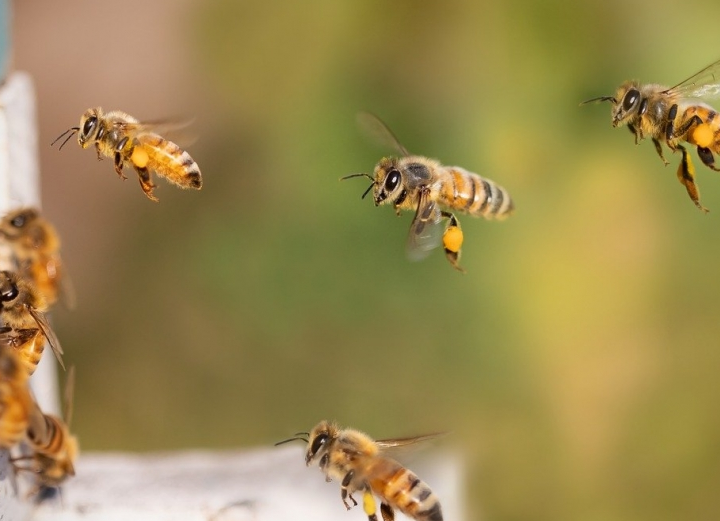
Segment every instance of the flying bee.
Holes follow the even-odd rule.
[[[341,481],[341,496],[343,503],[348,510],[357,503],[352,494],[358,491],[362,492],[363,508],[370,521],[377,521],[375,495],[381,500],[380,509],[383,521],[393,521],[395,508],[415,521],[442,521],[443,517],[439,500],[429,487],[412,472],[385,454],[388,449],[405,446],[439,436],[435,434],[410,438],[374,440],[362,432],[351,429],[341,429],[332,422],[322,421],[308,433],[298,433],[292,438],[280,442],[276,445],[296,440],[302,440],[308,444],[305,456],[306,465],[318,464],[328,482],[334,479]],[[349,504],[348,499],[354,504]]]
[[[419,260],[425,258],[430,250],[442,244],[448,261],[456,270],[465,271],[458,265],[464,238],[458,221],[451,209],[477,217],[500,220],[510,215],[515,208],[507,191],[494,182],[456,166],[445,166],[433,159],[410,154],[381,120],[370,113],[359,113],[358,119],[361,126],[399,153],[401,157],[382,158],[376,165],[372,176],[366,173],[352,174],[341,178],[367,177],[373,182],[364,193],[363,198],[372,190],[375,205],[392,204],[397,214],[402,210],[410,210],[415,212],[408,236],[407,251],[410,260]],[[448,219],[448,225],[443,232],[441,225],[443,219]]]
[[[123,168],[130,165],[136,172],[142,189],[148,198],[154,201],[159,201],[153,194],[153,190],[156,186],[151,179],[152,171],[182,188],[202,189],[202,179],[199,167],[189,154],[173,142],[162,137],[160,133],[181,126],[167,123],[142,123],[133,117],[121,111],[103,112],[101,107],[89,109],[84,113],[78,127],[73,127],[59,136],[52,144],[67,135],[60,148],[77,132],[79,145],[84,149],[94,144],[98,159],[105,157],[113,157],[115,170],[120,178],[125,179]]]
[[[720,97],[720,61],[717,61],[673,87],[651,84],[642,84],[636,81],[627,81],[618,88],[614,96],[602,96],[581,103],[609,101],[612,106],[612,127],[626,125],[634,136],[637,144],[646,137],[650,137],[661,160],[667,165],[662,146],[664,143],[672,152],[681,151],[682,157],[677,173],[677,177],[696,206],[704,212],[708,211],[700,202],[699,192],[695,179],[695,170],[688,151],[680,142],[685,142],[696,147],[699,158],[709,168],[720,171],[715,162],[714,154],[720,153],[720,117],[715,109],[704,102]]]
[[[33,373],[42,356],[46,340],[53,351],[60,365],[64,368],[62,357],[63,352],[59,340],[50,326],[45,313],[47,306],[42,296],[31,283],[12,272],[6,271],[0,271],[0,320],[5,325],[0,330],[0,335],[4,343],[16,349],[29,375]]]
[[[0,235],[7,239],[17,260],[19,276],[32,279],[36,290],[42,294],[48,307],[55,303],[61,290],[67,301],[71,306],[74,300],[71,287],[64,272],[59,251],[60,243],[58,235],[54,227],[34,208],[21,208],[5,215],[0,221]]]
[[[24,439],[28,425],[29,419],[34,402],[29,390],[28,380],[29,376],[22,364],[16,351],[10,347],[0,342],[0,448],[10,449]]]

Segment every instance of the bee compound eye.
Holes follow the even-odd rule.
[[[631,110],[637,103],[640,93],[635,89],[630,89],[626,94],[623,100],[623,110],[627,111]]]
[[[12,301],[14,299],[18,296],[18,289],[16,285],[12,284],[9,288],[1,293],[0,294],[0,300],[4,302]]]
[[[93,131],[97,123],[97,117],[95,116],[90,116],[85,122],[83,126],[82,133],[86,137],[90,135]]]
[[[313,457],[328,440],[328,435],[324,433],[320,434],[313,440],[310,452]]]
[[[12,226],[18,228],[22,228],[26,223],[26,216],[24,215],[19,215],[15,217],[14,217],[10,222]]]
[[[384,186],[387,192],[391,192],[398,186],[400,179],[400,174],[398,170],[391,170],[388,175],[385,181]]]

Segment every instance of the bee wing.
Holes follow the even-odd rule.
[[[401,438],[395,438],[379,440],[376,440],[376,444],[383,449],[391,449],[404,447],[433,440],[444,436],[448,434],[448,431],[443,431],[441,432],[433,433],[417,436]]]
[[[664,92],[689,98],[715,99],[720,98],[720,59],[690,77]]]
[[[171,119],[149,120],[135,123],[127,122],[115,122],[116,126],[133,137],[138,137],[143,134],[154,134],[162,136],[165,140],[170,140],[182,146],[188,146],[197,140],[197,135],[188,129],[193,123],[195,119],[189,118],[181,119]]]
[[[410,227],[407,243],[406,250],[408,258],[413,261],[418,261],[424,259],[429,253],[433,249],[440,245],[442,241],[441,212],[437,204],[433,201],[429,200],[429,190],[425,189],[421,189],[417,211]]]
[[[377,116],[369,112],[363,112],[357,113],[357,121],[359,126],[364,133],[370,137],[373,141],[382,146],[386,146],[391,148],[403,156],[409,156],[410,154],[384,122]]]
[[[30,329],[14,330],[11,328],[6,326],[1,328],[0,329],[0,345],[11,347],[17,347],[22,345],[31,340],[31,339],[36,333],[37,329]]]
[[[65,367],[62,358],[63,351],[59,340],[50,325],[45,314],[32,307],[27,306],[28,311],[32,316],[45,337],[57,359],[61,367],[65,370]]]

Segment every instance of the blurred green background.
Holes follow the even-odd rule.
[[[625,79],[674,84],[720,57],[720,37],[701,21],[720,20],[720,3],[701,0],[688,9],[673,2],[450,1],[441,3],[318,0],[303,2],[206,0],[83,2],[15,2],[15,67],[31,72],[37,82],[44,209],[64,238],[64,255],[78,295],[77,309],[55,311],[56,330],[78,374],[74,424],[84,450],[150,450],[268,446],[327,417],[382,438],[447,429],[467,457],[469,517],[497,520],[639,520],[712,519],[720,509],[720,344],[720,219],[720,178],[696,162],[706,216],[696,209],[675,177],[678,156],[665,168],[648,141],[637,147],[628,131],[611,129],[608,105],[577,106],[583,99],[610,94]],[[365,181],[337,182],[345,173],[370,172],[383,153],[354,126],[358,109],[380,114],[409,150],[468,168],[505,186],[515,198],[517,213],[503,224],[463,217],[465,277],[451,269],[439,250],[419,264],[405,261],[404,243],[410,219],[361,199]],[[109,164],[70,144],[60,153],[48,143],[92,106],[124,110],[143,120],[192,114],[200,139],[188,148],[201,167],[206,182],[202,192],[182,192],[159,180],[159,205],[146,200],[133,177],[120,183]]]

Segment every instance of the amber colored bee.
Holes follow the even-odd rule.
[[[381,500],[380,511],[384,521],[393,521],[395,508],[415,521],[442,521],[443,517],[439,500],[429,487],[412,472],[385,454],[388,449],[412,444],[438,436],[438,434],[407,438],[382,440],[374,440],[362,432],[352,429],[341,429],[332,422],[322,421],[308,433],[298,433],[294,437],[277,444],[298,440],[307,441],[306,465],[317,464],[325,474],[327,482],[335,479],[341,481],[341,496],[343,503],[348,510],[357,503],[352,494],[360,490],[363,495],[363,508],[370,521],[377,521],[375,495]],[[354,504],[349,504],[348,499]]]
[[[16,351],[0,341],[0,448],[10,449],[24,439],[28,426],[29,418],[34,402],[29,390],[28,381],[29,376],[22,364]]]
[[[116,173],[124,180],[123,168],[130,165],[137,173],[141,187],[146,196],[153,201],[159,201],[153,194],[153,190],[156,186],[151,179],[152,171],[182,188],[202,189],[202,177],[199,167],[189,154],[173,142],[161,137],[160,132],[181,126],[167,123],[143,123],[121,111],[103,112],[101,107],[89,109],[84,113],[78,127],[73,127],[59,136],[53,144],[69,133],[60,148],[77,132],[80,147],[86,148],[94,144],[99,160],[104,156],[113,158]]]
[[[32,280],[35,287],[42,295],[47,305],[50,306],[56,302],[61,290],[67,301],[72,306],[73,296],[64,271],[60,253],[60,240],[54,227],[34,208],[22,208],[8,213],[0,221],[0,235],[6,238],[11,246],[19,268],[18,275]]]
[[[650,137],[661,160],[667,165],[663,152],[662,143],[674,152],[681,151],[682,157],[677,173],[677,177],[696,206],[704,212],[708,211],[700,202],[699,192],[695,179],[695,171],[688,152],[681,142],[685,142],[696,147],[699,158],[709,168],[720,171],[715,164],[714,154],[720,153],[720,117],[715,109],[704,101],[720,97],[720,61],[717,61],[673,87],[668,87],[656,84],[642,84],[636,81],[627,81],[618,88],[614,96],[603,96],[586,101],[581,104],[608,100],[612,105],[612,127],[626,125],[634,136],[636,144],[646,137]]]
[[[429,251],[442,243],[448,260],[456,270],[465,271],[458,265],[464,238],[457,219],[448,209],[487,219],[501,220],[510,215],[515,208],[507,191],[493,181],[456,166],[445,166],[433,159],[410,154],[381,120],[370,113],[362,113],[358,116],[361,126],[392,147],[402,156],[381,159],[375,167],[373,175],[364,173],[347,175],[341,179],[363,176],[371,179],[372,183],[362,196],[364,198],[372,189],[375,205],[392,204],[397,214],[402,210],[410,210],[415,212],[408,237],[407,250],[410,259],[419,260],[427,256]],[[448,225],[443,232],[440,224],[443,219],[448,219]]]
[[[4,343],[16,349],[24,366],[29,374],[33,373],[43,353],[46,339],[60,364],[64,368],[62,357],[63,352],[59,340],[50,326],[45,313],[47,306],[42,296],[31,283],[12,272],[6,271],[0,271],[0,320],[5,325],[0,331]]]
[[[28,458],[32,460],[31,469],[34,473],[39,486],[52,487],[58,487],[64,480],[75,475],[74,464],[80,451],[76,436],[70,433],[69,427],[72,416],[72,406],[74,386],[74,370],[72,366],[68,372],[65,394],[65,402],[64,421],[55,415],[45,414],[37,407],[33,411],[27,432],[27,442],[34,453]]]

